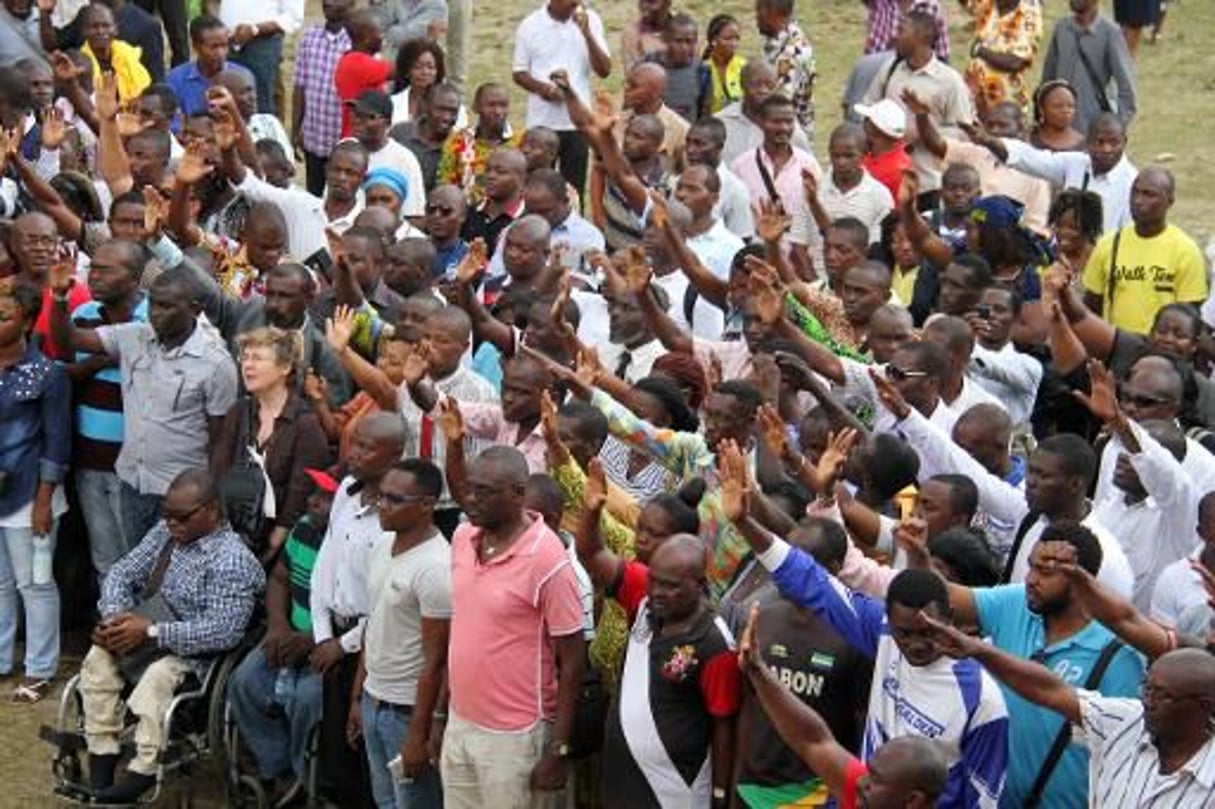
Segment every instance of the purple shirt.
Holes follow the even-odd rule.
[[[295,68],[295,86],[302,88],[305,107],[301,128],[301,135],[304,151],[322,157],[327,157],[339,139],[341,131],[341,104],[333,79],[338,59],[351,48],[351,39],[344,28],[335,33],[329,32],[322,23],[304,30],[298,47]]]
[[[893,49],[899,25],[905,13],[900,0],[870,0],[869,5],[868,32],[863,53],[869,54]],[[944,11],[938,0],[921,0],[907,5],[908,8],[921,8],[934,16],[937,23],[937,35],[934,47],[936,55],[943,61],[948,61],[949,57],[948,27]]]

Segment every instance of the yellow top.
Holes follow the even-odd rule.
[[[712,95],[711,112],[715,114],[733,102],[741,100],[743,94],[741,80],[741,73],[747,59],[736,54],[727,65],[723,74],[716,64],[711,59],[706,62],[710,68],[712,85]]]
[[[115,75],[120,103],[135,100],[152,83],[150,75],[141,62],[141,49],[120,40],[114,40],[111,44],[111,66]],[[89,59],[93,66],[94,82],[99,81],[101,77],[101,65],[92,52],[87,42],[81,50]]]

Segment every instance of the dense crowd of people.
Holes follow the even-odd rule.
[[[157,784],[166,710],[176,691],[234,649],[247,650],[225,687],[242,752],[231,751],[281,807],[299,798],[315,758],[327,800],[383,807],[705,806],[1196,807],[1215,806],[1215,302],[1202,252],[1170,218],[1176,187],[1169,170],[1132,164],[1140,29],[1164,22],[1160,0],[1116,0],[1112,22],[1093,0],[1074,0],[1048,33],[1041,0],[866,0],[869,21],[849,76],[821,76],[792,0],[756,0],[753,18],[694,19],[665,0],[641,0],[620,32],[577,0],[546,0],[517,24],[509,74],[468,85],[472,0],[322,0],[323,21],[306,21],[303,1],[2,0],[0,43],[0,673],[15,678],[14,702],[37,704],[60,677],[60,590],[99,590],[79,683],[89,767],[79,802],[133,803]],[[969,32],[969,50],[950,53],[950,17]],[[613,74],[624,77],[621,98],[599,88]]]

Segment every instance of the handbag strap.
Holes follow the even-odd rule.
[[[1010,582],[1017,558],[1025,538],[1029,531],[1039,518],[1039,513],[1031,510],[1022,520],[1018,527],[1003,570],[1000,579],[1000,584],[1006,584]]]
[[[771,202],[781,206],[781,201],[780,196],[775,186],[773,178],[763,162],[762,155],[762,147],[757,147],[754,155],[756,164],[765,187]]]
[[[1034,807],[1039,804],[1047,783],[1071,739],[1071,725],[1065,720],[1054,740],[1043,762],[1027,796],[1025,806]],[[1114,637],[1103,647],[1095,665],[1083,685],[1084,690],[1093,690],[1097,689],[1114,656],[1122,646],[1121,641]]]
[[[156,562],[140,595],[140,601],[146,601],[156,595],[163,583],[171,558],[175,543],[170,537],[162,547],[158,554]]]
[[[1097,101],[1102,112],[1111,112],[1112,108],[1107,95],[1106,89],[1097,76],[1095,69],[1082,47],[1079,33],[1073,29],[1073,34],[1078,55],[1084,69],[1097,95]]]

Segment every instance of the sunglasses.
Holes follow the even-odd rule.
[[[910,379],[922,378],[929,376],[929,372],[920,370],[915,370],[905,369],[893,364],[887,364],[885,371],[885,376],[893,382],[901,382]]]
[[[440,206],[436,205],[427,205],[425,209],[425,214],[435,214],[444,216],[448,216],[454,213],[455,209],[451,207]]]
[[[429,498],[425,495],[398,494],[385,492],[380,492],[379,497],[379,503],[394,506],[400,506],[408,503],[422,501]]]
[[[162,512],[162,517],[166,523],[184,524],[190,521],[195,515],[210,503],[204,501],[187,512],[183,514],[173,514],[166,512]]]
[[[1118,399],[1120,404],[1137,409],[1145,409],[1157,407],[1173,405],[1174,401],[1169,398],[1161,396],[1154,396],[1147,394],[1142,394],[1122,388],[1118,392]]]

